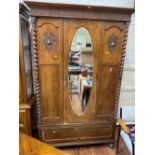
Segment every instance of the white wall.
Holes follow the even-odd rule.
[[[121,88],[120,98],[119,103],[119,108],[120,106],[129,105],[135,105],[135,14],[133,14],[131,18],[131,22],[129,26],[129,30],[128,37],[126,53],[124,69],[123,74]]]
[[[74,4],[89,5],[93,5],[100,6],[102,5],[107,6],[122,7],[130,8],[134,8],[134,0],[28,0],[31,1],[35,1],[46,2],[59,3]]]
[[[87,29],[83,27],[82,27],[78,29],[75,34],[73,39],[71,47],[71,51],[79,51],[81,47],[86,47],[86,43],[91,43],[92,44],[90,35]],[[82,45],[78,45],[78,43],[82,43]]]

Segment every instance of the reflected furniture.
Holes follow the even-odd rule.
[[[62,151],[56,148],[46,144],[32,137],[27,135],[27,134],[20,132],[19,137],[19,155],[69,155],[69,154]]]
[[[120,118],[118,120],[118,125],[119,125],[118,129],[118,133],[116,149],[116,152],[118,155],[119,151],[119,144],[120,136],[121,136],[128,149],[131,154],[131,155],[135,155],[135,110],[134,106],[125,106],[120,108]]]
[[[81,48],[80,51],[79,64],[93,64],[93,58],[92,60],[93,56],[93,49],[91,48]]]
[[[79,87],[80,85],[79,92],[80,99],[82,102],[82,96],[84,88],[83,83],[83,81],[88,79],[88,76],[85,76],[79,75]]]
[[[69,59],[69,65],[72,65],[79,66],[79,51],[71,51],[71,53],[69,57],[70,61]]]
[[[31,40],[32,38],[33,53],[36,75],[35,83],[37,103],[37,115],[38,121],[37,125],[38,129],[39,139],[54,146],[61,146],[84,145],[88,144],[111,143],[115,142],[114,136],[115,134],[116,120],[119,97],[122,74],[123,70],[128,32],[128,28],[131,15],[135,9],[125,8],[105,7],[81,5],[61,4],[52,3],[34,2],[29,0],[25,0],[25,2],[30,9],[32,33]],[[93,80],[90,99],[86,109],[83,113],[79,115],[73,111],[68,84],[69,84],[68,76],[69,56],[71,49],[71,44],[75,34],[79,28],[84,27],[89,33],[91,38],[93,51]]]
[[[82,90],[81,94],[82,98],[82,111],[86,111],[85,110],[88,104],[89,99],[91,94],[92,86],[92,80],[91,80],[86,79],[82,81]]]
[[[68,68],[69,80],[72,78],[69,76],[73,75],[77,75],[81,74],[81,68],[78,66],[69,66]]]
[[[31,109],[35,100],[35,97],[33,89],[33,85],[32,68],[32,63],[31,58],[32,60],[31,53],[31,47],[29,35],[29,21],[28,23],[29,15],[29,11],[27,7],[24,4],[20,3],[19,6],[19,30],[19,127],[20,131],[22,131],[30,135],[31,135],[32,131],[31,130],[31,119],[30,117]]]

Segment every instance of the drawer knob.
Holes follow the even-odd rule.
[[[23,124],[23,120],[21,119],[19,119],[19,123],[22,124]]]
[[[105,54],[108,55],[108,51],[106,51]]]
[[[25,127],[24,126],[23,124],[19,124],[19,126],[20,129]]]
[[[54,55],[54,58],[58,58],[58,56],[56,55]]]

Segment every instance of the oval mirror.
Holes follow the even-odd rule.
[[[74,112],[78,115],[82,115],[86,110],[87,106],[88,106],[91,95],[93,79],[93,50],[91,38],[89,33],[87,29],[83,27],[80,27],[76,32],[72,41],[72,42],[69,55],[68,66],[68,77],[69,81],[68,84],[69,96],[71,103],[72,108]]]

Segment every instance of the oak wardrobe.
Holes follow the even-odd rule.
[[[30,8],[30,12],[32,35],[31,37],[33,50],[33,55],[35,74],[35,86],[37,105],[37,116],[38,120],[37,125],[40,140],[56,146],[63,146],[105,143],[114,143],[114,138],[117,112],[123,68],[130,17],[134,10],[135,9],[106,7],[91,6],[48,3],[25,1],[26,5]]]

